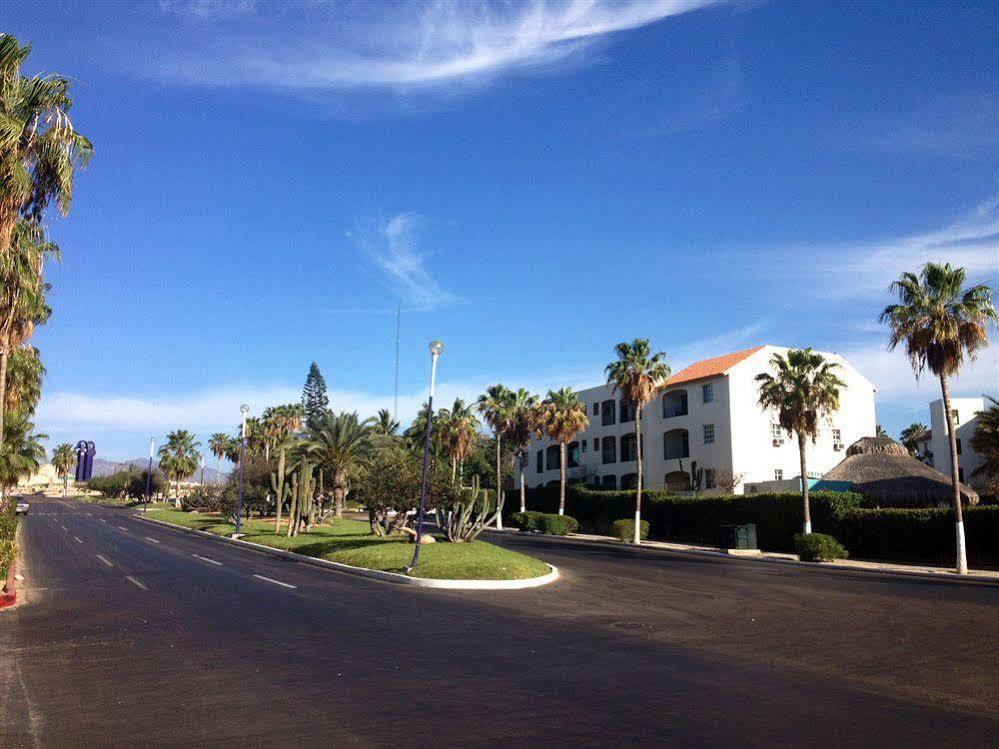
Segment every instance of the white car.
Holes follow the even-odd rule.
[[[19,501],[16,505],[15,510],[15,514],[24,515],[28,514],[29,509],[29,505],[27,502]]]

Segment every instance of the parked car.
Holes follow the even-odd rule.
[[[15,508],[15,514],[24,515],[28,514],[29,508],[29,503],[22,501],[18,501]]]

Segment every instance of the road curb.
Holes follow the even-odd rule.
[[[557,580],[559,575],[558,568],[553,565],[546,563],[550,570],[548,574],[533,578],[510,580],[461,579],[438,579],[410,577],[402,574],[369,569],[317,558],[248,541],[221,536],[155,519],[146,517],[140,514],[133,514],[138,519],[182,532],[253,549],[267,553],[274,556],[381,581],[424,588],[472,590],[515,590],[539,587],[549,584]]]
[[[727,559],[735,561],[804,567],[840,573],[869,574],[884,576],[909,577],[958,584],[986,584],[992,587],[999,587],[999,577],[972,574],[962,575],[947,571],[936,572],[912,569],[899,569],[880,567],[864,568],[830,562],[812,562],[764,556],[733,555],[723,550],[672,548],[643,544],[637,547],[631,544],[608,538],[607,540],[529,533],[513,529],[504,529],[486,528],[491,533],[528,537],[556,543],[605,546],[636,552],[648,551]]]

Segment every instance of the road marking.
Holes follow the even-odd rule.
[[[222,563],[215,560],[204,557],[197,554],[193,554],[193,556],[206,562],[220,566],[222,566]]]
[[[97,553],[96,557],[100,560],[106,565],[110,567],[114,566],[111,562],[101,555]]]
[[[106,520],[102,518],[99,518],[99,522],[106,523]]]
[[[82,544],[83,542],[79,537],[73,536],[73,537],[78,543]]]
[[[128,529],[122,526],[115,526],[119,529],[125,531],[129,530]]]
[[[126,579],[141,589],[148,591],[148,589],[145,585],[135,578],[131,576],[126,576]]]
[[[146,539],[147,540],[158,544],[161,542],[153,538],[147,536]]]
[[[253,577],[275,584],[288,588],[296,589],[296,586],[283,582],[257,574],[254,574]]]
[[[68,532],[68,528],[64,525],[60,524],[61,528],[66,532]]]

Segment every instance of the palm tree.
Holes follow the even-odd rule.
[[[13,412],[3,425],[5,435],[4,443],[0,450],[0,499],[6,496],[8,491],[17,486],[18,482],[33,475],[45,458],[45,451],[41,444],[41,440],[47,439],[47,435],[34,432],[34,425],[23,412]]]
[[[231,437],[223,432],[216,432],[209,437],[208,445],[209,449],[216,458],[217,462],[217,483],[221,483],[222,478],[221,469],[221,459],[228,454]]]
[[[38,349],[29,345],[21,345],[10,351],[5,388],[5,402],[3,408],[5,412],[24,410],[30,415],[34,413],[41,394],[41,383],[46,371],[40,359]]]
[[[948,264],[925,263],[919,274],[905,273],[889,287],[900,303],[886,306],[880,316],[880,321],[890,326],[889,350],[903,344],[917,379],[927,367],[940,381],[951,454],[951,476],[954,494],[955,529],[957,544],[956,570],[958,574],[967,574],[967,564],[956,440],[948,380],[959,372],[965,358],[973,360],[979,350],[988,346],[987,324],[998,320],[991,289],[983,284],[963,289],[967,274],[963,268],[953,268]]]
[[[539,405],[538,397],[521,388],[512,394],[511,405],[511,425],[509,431],[509,438],[515,446],[515,462],[519,464],[520,502],[520,512],[526,512],[525,466],[527,453],[532,440],[539,437],[541,433]]]
[[[191,433],[186,430],[176,430],[169,433],[166,441],[160,448],[158,452],[160,466],[167,475],[168,479],[172,478],[175,483],[175,507],[180,510],[179,487],[180,481],[189,476],[196,470],[199,463],[198,451],[200,444]]]
[[[820,423],[839,407],[840,388],[846,388],[845,383],[835,374],[840,365],[828,361],[810,348],[788,350],[786,357],[778,353],[773,354],[770,363],[777,374],[761,373],[754,378],[759,384],[759,406],[777,412],[779,425],[790,435],[796,433],[798,445],[804,518],[804,534],[812,533],[810,512],[806,449],[806,438],[815,443],[819,432]]]
[[[435,419],[436,433],[442,447],[450,459],[451,463],[451,476],[453,482],[456,478],[458,467],[473,449],[478,438],[478,422],[474,414],[472,405],[465,403],[461,398],[456,398],[451,409],[440,409]]]
[[[69,211],[75,168],[88,162],[93,150],[91,143],[75,129],[68,115],[73,102],[69,95],[70,82],[67,78],[49,74],[26,77],[21,75],[21,66],[30,52],[30,45],[20,45],[16,38],[8,34],[0,34],[0,121],[4,124],[0,129],[0,257],[9,253],[15,224],[20,216],[38,221],[51,200],[55,200],[63,216]]]
[[[496,384],[488,388],[477,400],[477,408],[493,432],[495,438],[496,452],[496,495],[497,507],[496,520],[498,529],[502,529],[503,490],[502,483],[501,454],[501,442],[503,437],[510,429],[512,422],[512,414],[511,407],[513,392],[501,384]]]
[[[68,443],[62,443],[53,450],[52,463],[58,476],[63,480],[64,488],[64,498],[68,493],[68,475],[74,464],[76,459],[75,453],[72,446]]]
[[[299,403],[269,407],[264,410],[260,423],[261,430],[264,440],[265,459],[269,459],[271,447],[275,447],[285,442],[295,432],[301,429],[304,413],[304,407]],[[248,419],[248,431],[250,426]]]
[[[341,518],[346,500],[351,487],[351,479],[361,471],[374,452],[372,419],[360,420],[356,412],[335,414],[331,412],[324,412],[309,431],[306,452],[311,460],[330,477],[332,495],[334,506],[334,518]]]
[[[994,480],[999,476],[999,400],[990,396],[985,397],[992,404],[976,414],[976,428],[970,440],[970,447],[983,458],[983,463],[973,471],[973,475],[978,476],[983,475]]]
[[[559,515],[565,515],[565,509],[567,452],[566,446],[575,436],[589,424],[585,405],[571,388],[566,387],[556,391],[549,390],[545,399],[540,406],[540,421],[550,438],[560,445],[560,494]]]
[[[919,422],[914,422],[909,426],[902,430],[900,434],[900,442],[906,447],[910,454],[915,455],[918,449],[918,438],[922,435],[930,428]]]
[[[380,409],[373,425],[374,433],[384,436],[394,436],[398,431],[400,424],[397,420],[393,419],[388,409]]]
[[[615,346],[616,360],[606,366],[607,383],[613,383],[615,391],[621,390],[622,397],[635,411],[635,424],[637,479],[634,542],[637,546],[641,541],[641,506],[643,486],[643,467],[644,453],[641,436],[641,417],[643,408],[665,387],[671,373],[663,352],[651,353],[648,339],[634,339],[631,343],[621,342]]]

